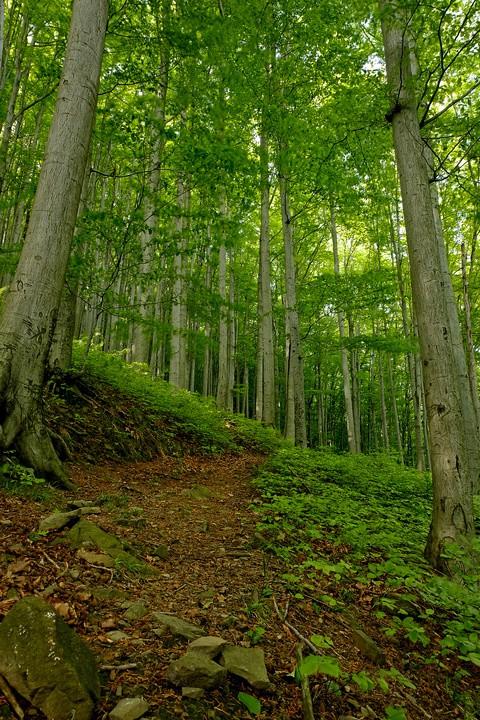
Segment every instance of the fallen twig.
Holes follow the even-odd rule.
[[[100,670],[109,671],[115,670],[116,671],[122,671],[126,670],[135,669],[138,667],[138,663],[124,663],[126,664],[116,665],[102,665],[100,666]]]
[[[285,626],[303,643],[308,646],[310,650],[316,654],[320,655],[321,654],[318,648],[307,638],[298,631],[291,623],[286,620],[286,612],[282,615],[274,597],[272,597],[275,610],[280,619]]]
[[[0,676],[0,690],[4,695],[11,707],[17,717],[21,720],[24,718],[24,713],[22,709],[18,703],[10,687],[1,674]]]
[[[302,694],[303,707],[305,720],[315,720],[312,700],[309,683],[308,676],[300,672],[300,683]],[[296,645],[296,653],[297,667],[300,667],[303,660],[302,652],[303,648],[302,642]]]

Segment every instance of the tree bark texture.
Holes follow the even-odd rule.
[[[470,437],[474,421],[469,412],[465,417],[464,392],[470,394],[465,358],[461,361],[461,348],[454,346],[459,333],[451,330],[452,317],[450,276],[444,272],[446,261],[439,258],[445,247],[439,245],[429,180],[429,170],[424,154],[424,144],[420,132],[405,21],[396,3],[390,0],[381,2],[383,35],[388,80],[392,99],[392,109],[388,116],[392,123],[395,151],[400,181],[409,254],[414,309],[418,325],[428,421],[433,487],[433,506],[431,526],[425,554],[434,567],[446,569],[443,551],[446,543],[463,540],[474,534],[473,515],[473,488],[476,481],[477,459],[476,438]]]
[[[108,10],[107,0],[75,0],[63,72],[46,150],[23,249],[14,279],[7,295],[0,323],[0,416],[1,426],[0,445],[5,449],[15,442],[23,459],[38,473],[68,485],[65,472],[53,448],[43,421],[42,398],[46,363],[58,312],[76,220],[95,113],[99,78]]]
[[[341,346],[341,358],[345,407],[345,413],[347,429],[348,444],[350,453],[356,453],[358,445],[355,434],[355,424],[354,411],[352,397],[351,376],[347,349],[343,343],[345,336],[345,319],[343,311],[339,310],[337,316]],[[340,273],[338,245],[338,238],[334,206],[331,203],[330,213],[331,233],[334,261],[334,272],[337,277]]]

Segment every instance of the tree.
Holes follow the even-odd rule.
[[[457,317],[450,299],[452,292],[450,275],[443,270],[447,265],[444,245],[440,243],[429,180],[429,171],[417,111],[417,101],[411,63],[407,13],[401,5],[393,0],[381,2],[386,66],[392,104],[388,117],[392,124],[396,158],[399,174],[409,254],[413,299],[418,326],[425,387],[433,484],[433,508],[430,532],[425,553],[435,567],[444,568],[443,551],[446,543],[463,540],[474,534],[473,513],[473,491],[477,478],[477,439],[472,430],[475,426],[464,351],[456,341],[460,334]]]
[[[43,420],[42,409],[42,396],[48,354],[56,322],[76,220],[94,120],[108,9],[108,0],[74,0],[71,23],[60,87],[37,190],[19,263],[6,298],[0,322],[0,377],[1,447],[7,448],[15,443],[23,460],[37,471],[65,486],[69,485],[65,472],[55,452]]]

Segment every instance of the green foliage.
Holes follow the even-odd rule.
[[[341,669],[337,658],[331,656],[307,655],[297,667],[297,672],[300,677],[306,677],[319,674],[338,679],[341,673]]]
[[[454,654],[471,667],[480,665],[480,543],[476,539],[467,547],[449,546],[446,551],[453,567],[458,569],[456,578],[434,574],[423,559],[423,548],[429,525],[430,505],[430,481],[428,475],[404,467],[387,455],[339,455],[283,446],[261,469],[255,483],[263,495],[264,503],[257,511],[260,517],[259,528],[271,551],[294,564],[295,572],[284,575],[283,580],[292,593],[314,595],[319,605],[339,609],[348,587],[362,586],[375,588],[377,615],[387,636],[396,638],[414,648],[429,648],[435,659]],[[391,674],[382,673],[376,680],[380,689],[386,691],[390,680],[404,684],[411,682],[393,668]],[[431,651],[432,625],[443,638]],[[353,679],[362,689],[370,684],[362,674]],[[322,636],[314,636],[320,647],[328,648],[328,641]],[[324,593],[325,581],[331,594]]]
[[[36,477],[32,468],[25,467],[18,463],[11,454],[5,454],[3,458],[4,462],[0,466],[0,487],[11,493],[27,497],[34,500],[45,501],[51,497],[52,493],[46,486],[45,479]]]
[[[251,645],[256,645],[260,643],[262,639],[266,632],[265,627],[257,626],[252,629],[247,631],[246,635],[250,640]]]
[[[260,714],[262,706],[259,700],[253,696],[247,693],[243,692],[239,692],[237,696],[238,700],[243,704],[252,715],[256,715]]]

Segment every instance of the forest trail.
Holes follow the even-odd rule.
[[[254,546],[256,517],[250,506],[256,495],[250,481],[263,456],[245,453],[218,457],[163,457],[150,462],[110,463],[96,466],[70,465],[70,473],[79,491],[55,497],[65,505],[69,499],[93,500],[102,507],[101,515],[88,517],[103,529],[130,543],[137,556],[156,567],[160,573],[154,578],[139,577],[128,571],[102,569],[79,559],[72,548],[56,540],[64,531],[46,536],[36,533],[39,521],[49,513],[38,504],[7,494],[0,535],[0,556],[7,553],[11,561],[0,583],[0,616],[22,595],[35,594],[45,597],[87,641],[107,670],[97,717],[105,719],[120,697],[143,695],[151,705],[150,718],[246,718],[251,716],[235,698],[241,689],[261,697],[264,718],[302,718],[300,691],[292,680],[285,685],[284,679],[294,668],[294,637],[287,639],[281,626],[262,642],[269,674],[273,683],[271,691],[262,694],[233,679],[218,690],[208,691],[204,701],[182,701],[181,694],[165,681],[165,671],[171,661],[184,654],[187,641],[172,643],[152,632],[151,612],[167,612],[201,626],[211,635],[220,635],[233,644],[250,645],[249,637],[256,627],[267,625],[272,613],[270,595],[277,582],[278,561]],[[140,601],[145,607],[145,615],[135,620],[125,619],[126,604]],[[128,637],[113,643],[107,632],[122,630]]]
[[[145,717],[166,720],[181,718],[196,720],[244,719],[252,717],[238,700],[238,692],[246,692],[261,700],[261,718],[274,720],[303,719],[302,694],[292,674],[296,665],[297,632],[308,638],[315,634],[332,639],[332,645],[321,652],[335,656],[349,672],[375,671],[379,664],[354,639],[348,617],[354,617],[380,652],[387,667],[402,667],[402,650],[380,633],[370,611],[370,596],[350,604],[345,614],[329,610],[321,601],[322,594],[292,596],[282,575],[296,570],[261,548],[262,540],[257,531],[256,493],[251,481],[265,456],[249,452],[216,456],[164,456],[148,462],[105,462],[98,465],[70,464],[70,474],[78,486],[77,493],[59,493],[40,503],[7,493],[3,497],[4,506],[0,523],[0,620],[20,596],[35,595],[46,598],[91,646],[102,669],[102,696],[94,720],[105,720],[120,697],[145,697],[151,708]],[[248,647],[256,643],[263,649],[271,686],[268,691],[255,690],[233,675],[218,689],[208,691],[202,700],[187,700],[166,679],[167,666],[186,652],[187,641],[166,636],[157,630],[154,612],[166,612],[202,627],[206,634],[220,636],[230,643]],[[54,510],[63,509],[70,500],[94,501],[101,511],[87,518],[127,543],[135,555],[158,570],[154,577],[139,576],[138,568],[118,565],[110,569],[82,559],[71,546],[63,542],[65,531],[38,533],[39,522]],[[384,718],[385,695],[376,689],[363,696],[350,685],[335,694],[327,677],[312,678],[312,692],[321,719]],[[415,674],[416,690],[391,686],[388,701],[408,707],[408,719],[459,717],[445,691],[444,683],[426,666]],[[6,717],[6,700],[0,695],[0,717]],[[333,592],[327,575],[321,584],[324,592]],[[287,624],[278,616],[288,608]],[[354,596],[354,588],[345,586],[344,591]],[[28,718],[37,716],[30,708]]]

